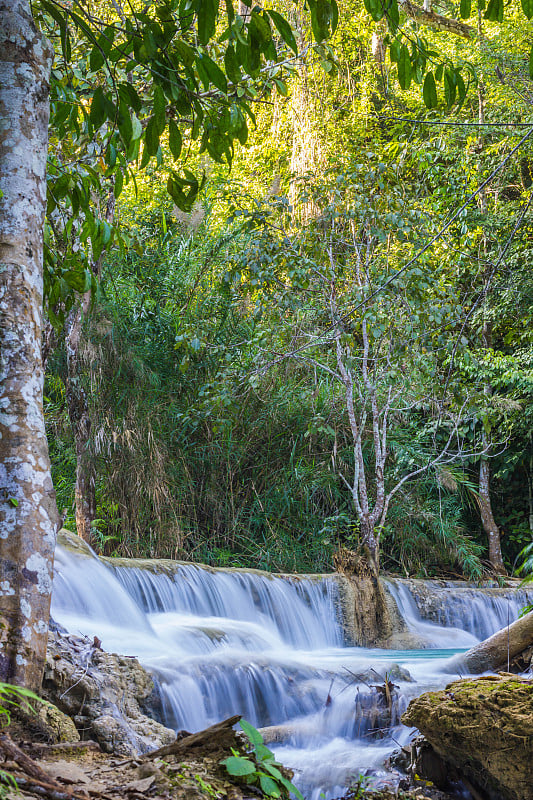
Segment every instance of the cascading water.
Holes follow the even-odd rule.
[[[272,576],[252,571],[224,571],[170,562],[115,562],[57,547],[52,616],[71,632],[99,638],[105,649],[136,657],[152,672],[159,688],[166,725],[195,732],[237,712],[257,726],[275,726],[277,744],[272,746],[281,761],[295,770],[295,781],[309,800],[338,797],[360,772],[379,770],[388,752],[409,735],[399,724],[399,718],[410,697],[451,680],[440,670],[449,655],[477,640],[473,634],[422,621],[413,593],[400,583],[392,586],[408,624],[427,637],[431,650],[387,651],[344,646],[338,587],[334,578]],[[381,684],[386,674],[400,687],[387,714],[368,684]]]
[[[524,589],[491,587],[489,592],[455,581],[432,581],[429,589],[427,581],[417,580],[397,580],[389,582],[389,589],[395,598],[404,617],[409,617],[418,630],[421,620],[439,626],[464,631],[473,635],[477,641],[487,638],[493,633],[518,618],[521,609],[533,601],[533,591]]]

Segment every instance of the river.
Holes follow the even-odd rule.
[[[378,650],[346,645],[338,581],[332,576],[279,576],[244,570],[220,570],[176,562],[146,562],[102,560],[93,555],[58,546],[52,603],[52,618],[73,633],[99,638],[106,650],[136,657],[152,674],[161,697],[162,721],[169,727],[195,732],[237,712],[257,727],[285,726],[272,746],[280,761],[295,771],[294,781],[308,800],[338,798],[360,773],[385,778],[384,762],[390,752],[412,734],[398,720],[410,699],[426,690],[443,686],[454,677],[445,671],[447,659],[515,619],[525,600],[514,591],[494,592],[456,584],[393,580],[387,586],[407,627],[425,644],[421,650]],[[382,727],[383,709],[379,710],[371,684],[382,684],[387,676],[397,685],[390,723]]]

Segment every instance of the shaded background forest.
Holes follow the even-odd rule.
[[[508,571],[531,539],[533,524],[533,467],[531,395],[533,391],[531,221],[533,155],[529,141],[509,157],[532,119],[533,99],[527,65],[531,34],[515,10],[503,24],[482,23],[482,36],[471,39],[429,32],[406,19],[404,28],[414,39],[421,36],[429,61],[462,64],[465,98],[450,109],[462,87],[449,85],[429,111],[415,73],[408,91],[401,90],[382,51],[379,28],[371,27],[362,3],[343,3],[338,28],[331,44],[310,47],[306,20],[291,9],[304,58],[288,62],[277,92],[256,98],[256,128],[236,153],[231,171],[199,154],[197,143],[184,141],[181,159],[207,176],[203,193],[189,214],[177,210],[166,193],[165,160],[128,183],[112,212],[124,235],[120,246],[110,240],[98,260],[99,284],[85,316],[74,360],[69,349],[69,328],[51,337],[47,366],[45,407],[55,487],[67,527],[75,528],[76,467],[82,465],[87,493],[95,496],[91,535],[95,549],[109,554],[192,559],[212,564],[292,571],[329,571],[339,544],[356,547],[361,533],[349,491],[340,475],[352,470],[353,444],[343,395],[333,377],[331,292],[342,315],[346,348],[355,364],[361,353],[363,318],[369,324],[380,393],[396,397],[389,416],[387,482],[432,460],[457,418],[453,455],[404,484],[391,503],[382,534],[383,568],[408,574],[481,577],[487,565],[486,537],[480,520],[480,459],[489,466],[491,504]],[[354,259],[359,241],[372,242],[364,290],[354,282]],[[487,176],[508,158],[489,184],[459,214],[455,214]],[[82,437],[69,395],[85,405],[86,431]],[[439,13],[458,17],[456,3],[433,3]],[[372,433],[368,429],[362,449],[372,470]],[[406,265],[456,215],[424,255]],[[97,199],[103,220],[110,210],[104,196]],[[373,297],[373,291],[402,269],[401,275]]]

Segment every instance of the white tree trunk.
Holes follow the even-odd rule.
[[[49,74],[53,54],[50,45],[34,27],[28,0],[0,0],[0,187],[4,195],[0,200],[0,624],[0,680],[36,688],[40,683],[46,648],[55,540],[58,518],[51,478],[42,407],[43,375],[41,354],[43,271],[43,229],[46,195],[46,161],[49,111]]]

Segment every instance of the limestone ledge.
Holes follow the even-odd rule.
[[[147,715],[157,713],[158,699],[151,676],[141,665],[136,658],[107,653],[88,639],[75,636],[53,626],[50,631],[42,695],[62,712],[72,719],[82,739],[95,739],[104,751],[130,755],[144,753],[174,741],[176,733]]]

